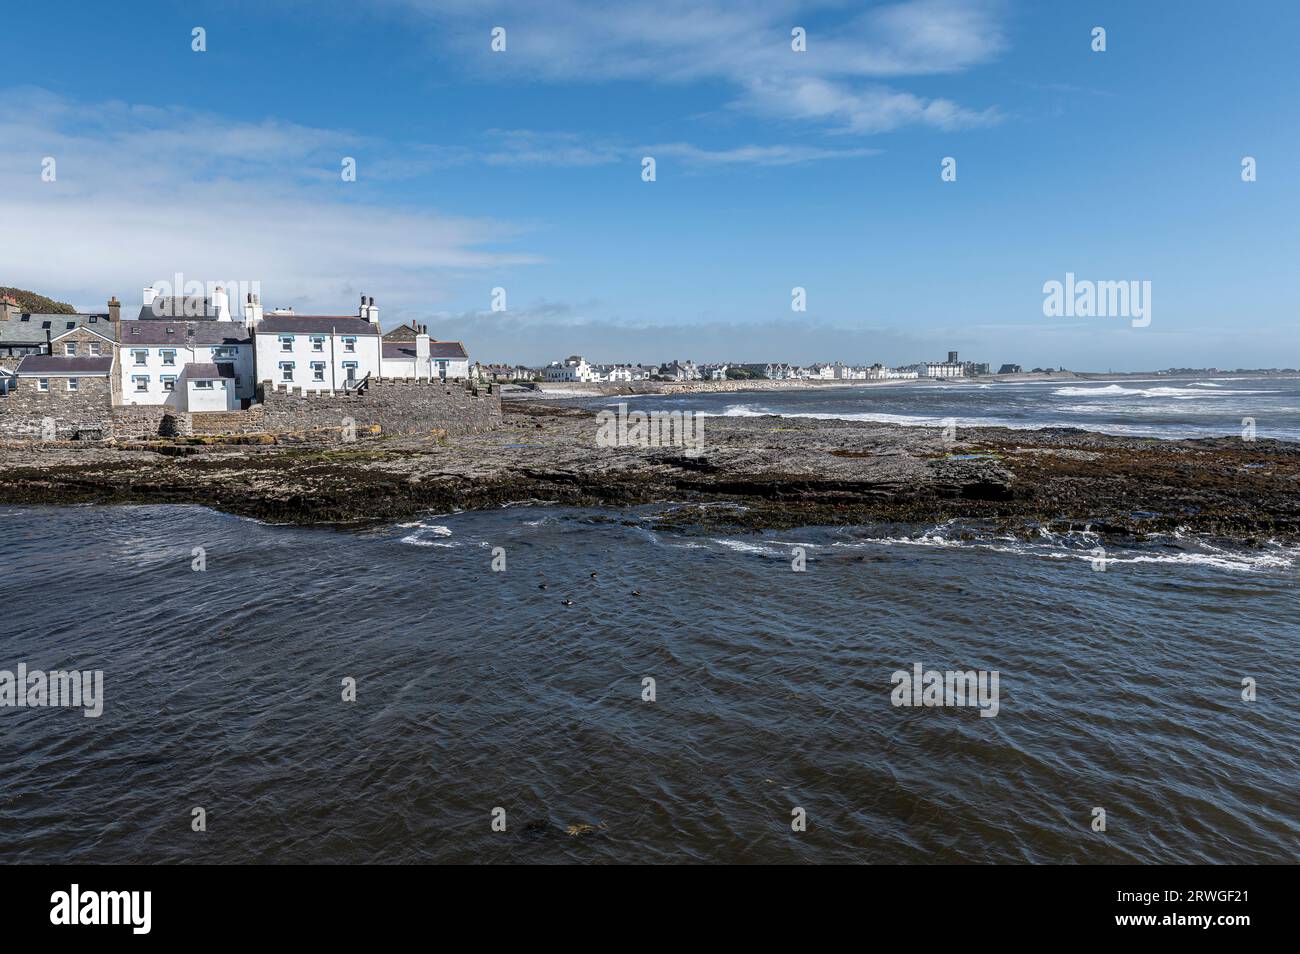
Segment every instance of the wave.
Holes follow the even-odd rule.
[[[904,546],[971,549],[1051,559],[1072,559],[1091,562],[1103,558],[1105,566],[1146,563],[1202,566],[1235,572],[1262,572],[1294,569],[1300,562],[1300,548],[1277,547],[1264,553],[1228,550],[1203,541],[1194,541],[1177,532],[1171,537],[1190,548],[1174,552],[1158,552],[1105,547],[1102,554],[1094,553],[1101,538],[1094,532],[1087,530],[1056,534],[1040,528],[1038,541],[1022,541],[1008,535],[983,539],[957,538],[948,535],[949,524],[944,524],[917,535],[870,538],[834,543],[834,547],[855,548],[870,546]]]
[[[1247,391],[1231,390],[1219,394],[1195,389],[1199,387],[1220,387],[1220,385],[1207,382],[1198,383],[1187,387],[1175,387],[1129,388],[1116,384],[1099,387],[1065,387],[1054,390],[1052,395],[1067,397],[1084,397],[1134,395],[1150,398],[1155,397],[1171,397],[1177,399],[1215,397],[1226,397],[1247,394],[1251,395],[1278,392],[1269,390],[1251,390]]]

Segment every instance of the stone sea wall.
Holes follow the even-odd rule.
[[[363,394],[329,394],[278,387],[266,381],[258,389],[259,402],[246,411],[188,413],[161,406],[140,405],[114,407],[107,380],[83,379],[80,391],[70,393],[52,386],[48,393],[24,387],[0,399],[0,440],[101,439],[139,440],[160,437],[264,434],[289,442],[392,436],[455,436],[493,429],[501,424],[500,390],[490,385],[473,386],[460,382],[433,382],[386,378],[372,382]]]

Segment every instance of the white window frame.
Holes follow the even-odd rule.
[[[176,349],[160,349],[160,354],[163,366],[175,366],[176,360]]]
[[[148,349],[133,349],[133,367],[146,366],[148,358]]]
[[[146,375],[132,375],[132,380],[134,387],[133,393],[147,393],[149,389],[150,376]]]
[[[77,356],[77,342],[65,342],[65,356]]]
[[[163,375],[159,377],[164,392],[174,392],[175,388],[175,384],[177,377],[176,375]]]
[[[41,392],[49,392],[49,378],[37,378],[37,390]]]
[[[311,362],[311,368],[313,375],[313,380],[323,382],[325,379],[326,362]]]
[[[324,353],[324,344],[325,340],[324,336],[315,335],[310,337],[312,352],[320,353]]]
[[[213,381],[209,379],[197,379],[192,382],[195,389],[204,390],[213,390]]]
[[[344,337],[343,339],[344,351],[350,353],[356,353],[356,345],[357,339],[354,337]]]
[[[290,383],[294,381],[295,362],[289,361],[281,361],[279,365],[282,375],[281,381]]]
[[[79,391],[79,379],[76,377],[70,377],[66,379],[66,391],[73,392]]]
[[[280,352],[293,352],[294,339],[294,335],[279,335],[278,339],[280,343]]]

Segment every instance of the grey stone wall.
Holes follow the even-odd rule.
[[[38,391],[36,378],[18,378],[8,396],[0,397],[0,437],[7,439],[57,439],[61,440],[107,438],[113,434],[112,388],[110,379],[80,376],[77,391],[67,391],[67,378],[50,375],[48,392]]]
[[[259,389],[265,430],[271,432],[306,430],[342,432],[344,428],[353,427],[358,438],[373,434],[390,436],[457,435],[494,429],[501,423],[500,395],[496,389],[471,388],[462,383],[429,382],[399,379],[381,379],[371,383],[364,394],[324,395],[298,389],[293,391],[273,390],[268,381]]]

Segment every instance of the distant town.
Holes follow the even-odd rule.
[[[814,364],[805,366],[784,362],[750,363],[696,363],[690,360],[674,360],[660,364],[592,364],[580,355],[573,355],[540,368],[496,364],[480,366],[484,376],[497,381],[531,381],[549,383],[585,383],[618,384],[642,381],[671,382],[746,380],[830,381],[864,381],[955,378],[989,375],[992,371],[988,363],[960,361],[957,351],[949,351],[946,360],[922,362],[902,367],[888,367],[878,363],[870,365],[851,365],[840,362]],[[1018,364],[1003,364],[998,373],[1018,373],[1023,370]],[[1036,368],[1038,372],[1055,370]]]

